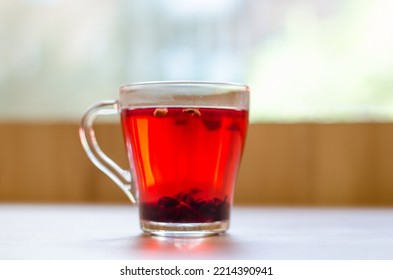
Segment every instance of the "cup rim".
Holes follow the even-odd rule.
[[[228,87],[235,88],[241,91],[249,91],[249,86],[244,84],[231,82],[211,81],[186,80],[171,80],[169,81],[153,81],[141,82],[131,83],[125,84],[120,87],[120,92],[135,90],[139,88],[153,87],[162,86],[209,86],[224,87],[222,88]]]

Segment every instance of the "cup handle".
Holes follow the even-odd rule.
[[[106,101],[102,101],[95,104],[88,109],[82,118],[79,133],[82,145],[87,155],[94,165],[115,182],[118,187],[125,193],[132,203],[136,203],[135,197],[131,191],[131,187],[132,177],[130,171],[123,169],[105,154],[101,149],[98,144],[93,127],[95,121],[98,116],[107,115],[119,115],[120,113],[118,102],[115,100],[108,100]]]

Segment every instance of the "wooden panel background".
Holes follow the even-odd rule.
[[[393,206],[393,123],[321,124],[254,124],[250,126],[244,155],[236,189],[235,203],[240,204],[331,206]],[[72,123],[1,123],[0,128],[0,202],[28,202],[129,203],[122,192],[103,174],[90,163],[80,145],[78,134],[78,124]],[[123,166],[127,167],[120,126],[113,124],[98,124],[96,128],[96,133],[103,150]]]

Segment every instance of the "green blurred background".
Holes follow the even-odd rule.
[[[116,0],[112,1],[96,0],[0,0],[0,120],[78,120],[88,105],[100,99],[116,98],[118,86],[126,83],[159,80],[214,80],[246,83],[252,87],[252,101],[251,116],[253,122],[342,121],[388,121],[393,119],[393,2],[389,0],[261,0],[166,0],[158,1]]]

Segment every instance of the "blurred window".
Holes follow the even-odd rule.
[[[144,1],[130,0],[99,1],[95,0],[16,0],[0,1],[0,119],[45,120],[78,120],[88,105],[98,100],[116,98],[118,86],[126,83],[156,80],[215,80],[236,82],[249,84],[252,90],[251,115],[253,121],[393,121],[393,0],[362,1],[356,0],[198,0],[148,0]]]

